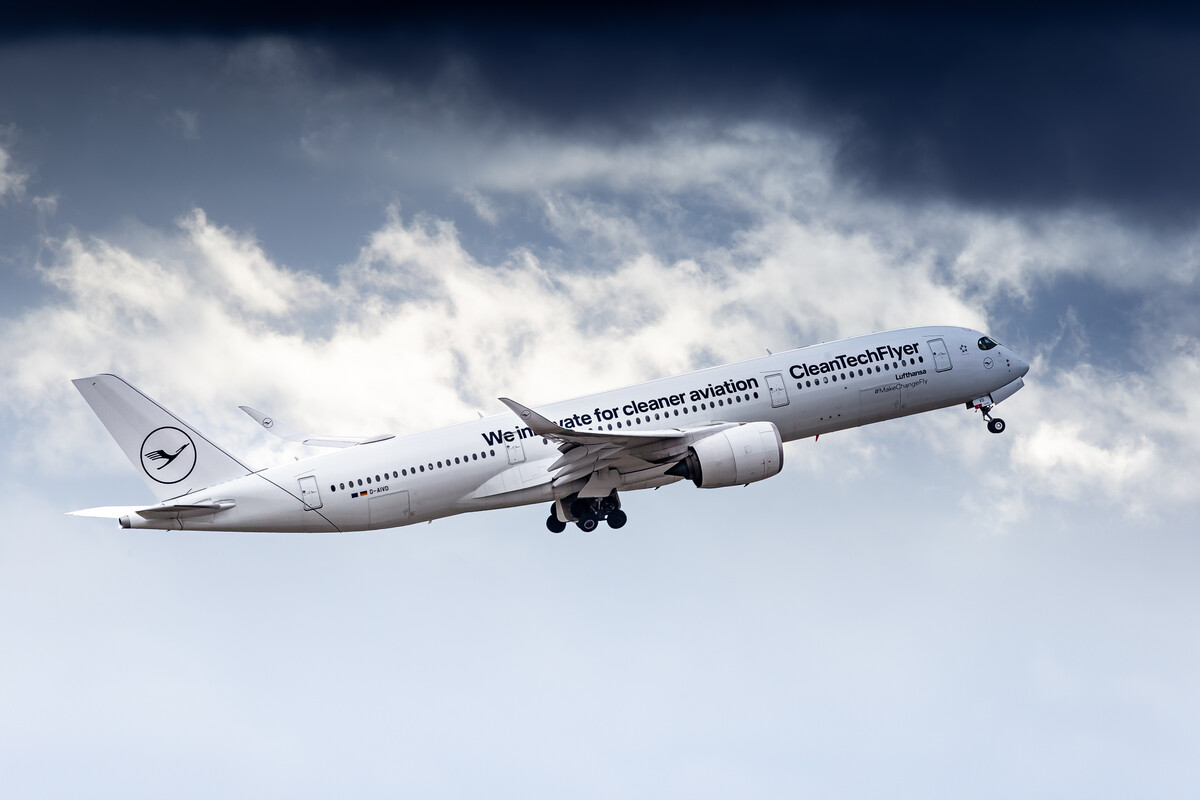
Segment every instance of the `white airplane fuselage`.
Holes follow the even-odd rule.
[[[773,423],[784,442],[955,405],[990,407],[1019,389],[1029,366],[1011,351],[972,329],[938,326],[888,331],[811,346],[540,406],[536,412],[566,430],[614,433],[709,430],[717,423]],[[258,471],[170,499],[171,505],[225,505],[214,513],[163,519],[130,513],[120,519],[123,527],[186,530],[285,532],[344,532],[397,527],[462,513],[559,500],[579,492],[589,476],[563,482],[552,480],[551,469],[562,456],[557,442],[538,434],[517,415],[508,413],[428,431],[349,447]],[[649,469],[612,476],[614,490],[625,491],[660,486],[683,479],[666,471],[675,461]]]

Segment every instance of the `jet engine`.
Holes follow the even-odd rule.
[[[782,438],[774,422],[764,421],[740,425],[696,441],[689,448],[688,455],[665,473],[691,480],[698,488],[717,488],[748,484],[776,475],[781,470],[783,462]]]

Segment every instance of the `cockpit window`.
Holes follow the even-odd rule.
[[[978,345],[979,349],[986,351],[994,348],[998,346],[998,343],[985,335],[978,340]]]

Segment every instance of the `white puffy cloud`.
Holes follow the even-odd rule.
[[[1084,363],[1055,371],[1046,388],[1033,385],[1024,413],[1037,423],[1028,434],[1014,440],[1012,455],[1014,470],[1028,473],[1040,490],[1067,499],[1120,504],[1136,515],[1153,513],[1159,502],[1198,499],[1197,483],[1190,465],[1200,464],[1200,402],[1194,389],[1200,385],[1200,341],[1177,342],[1154,356],[1145,374],[1131,374]],[[1049,367],[1045,359],[1038,359],[1032,370]]]

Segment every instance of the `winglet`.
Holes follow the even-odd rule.
[[[500,397],[500,401],[516,414],[535,434],[543,436],[570,437],[573,432],[556,424],[529,408],[508,398]]]
[[[238,407],[269,432],[288,441],[303,442],[310,437],[259,411],[248,406],[243,405]]]

